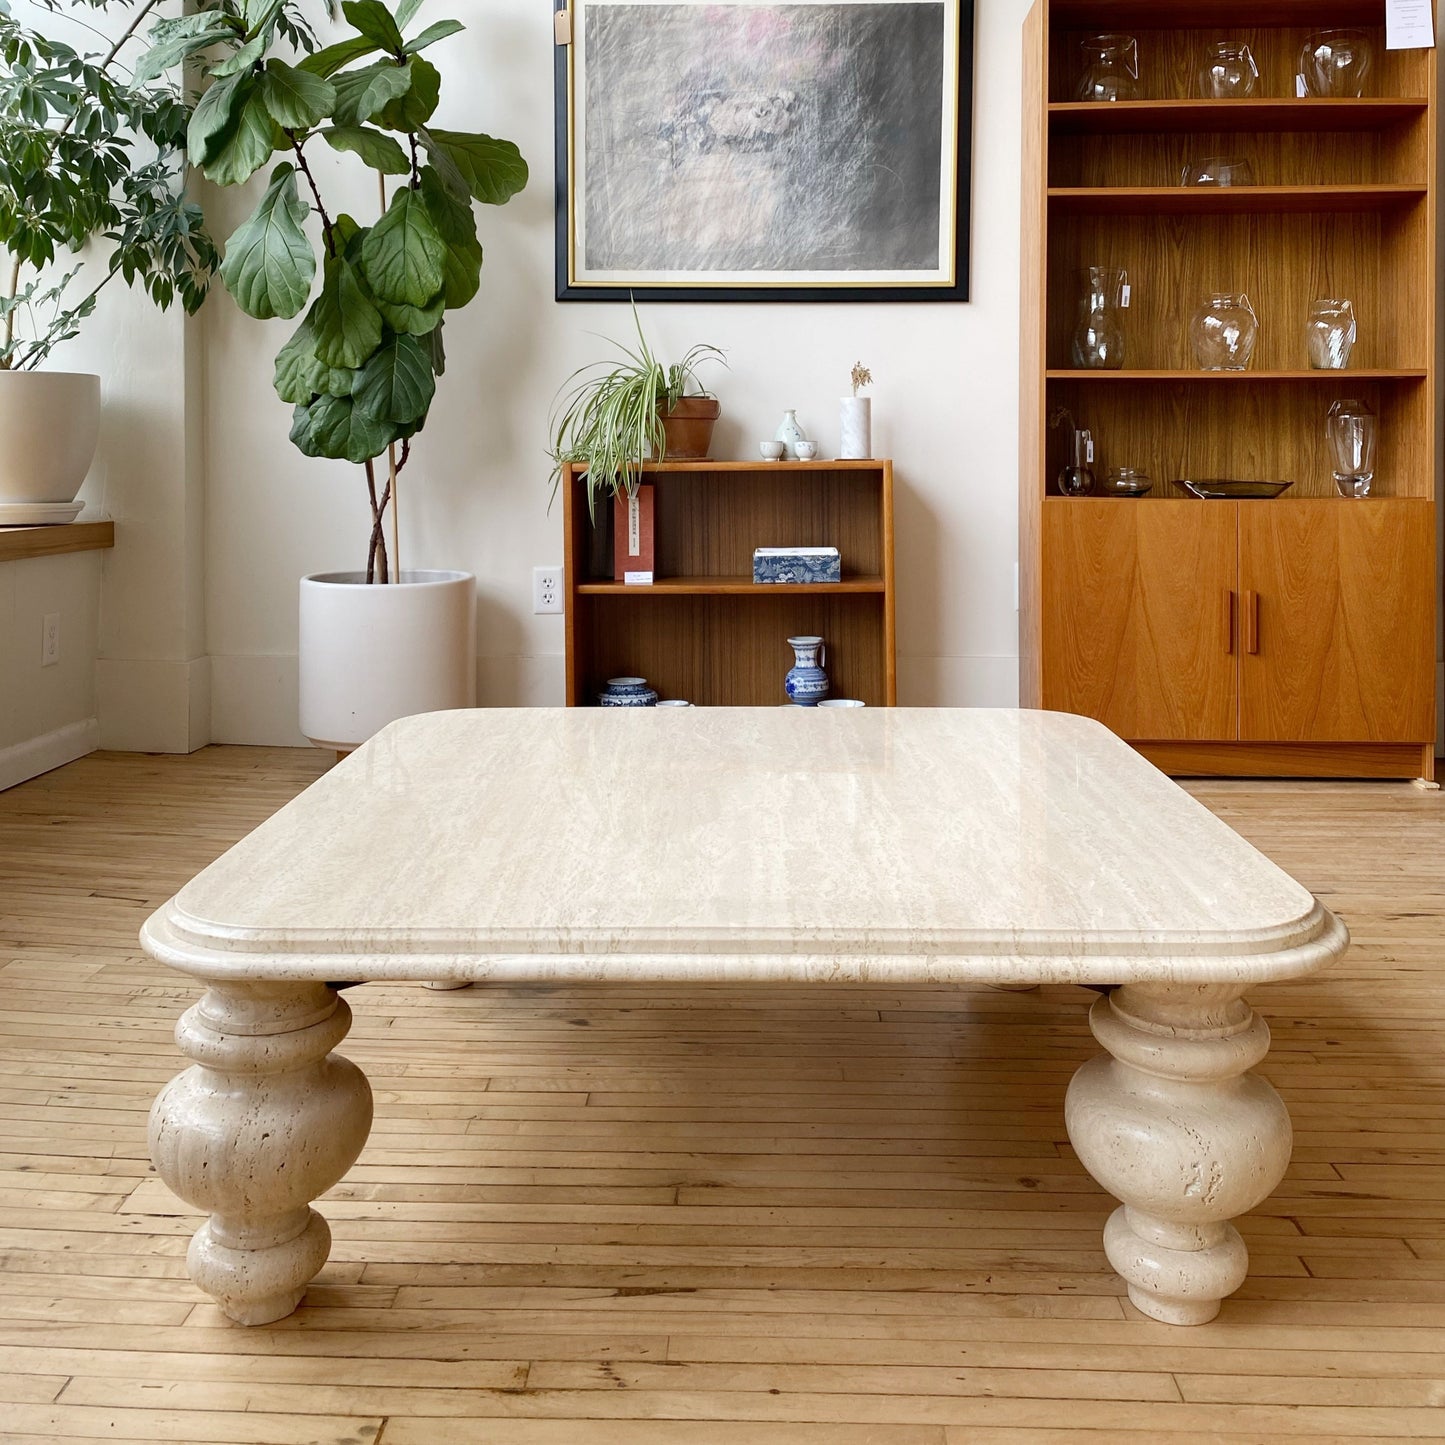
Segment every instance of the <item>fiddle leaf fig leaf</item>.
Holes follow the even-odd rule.
[[[437,326],[448,304],[444,293],[437,296],[428,306],[420,308],[404,304],[394,304],[375,297],[374,302],[387,325],[397,332],[417,336],[427,335]]]
[[[421,172],[419,193],[429,215],[446,245],[444,264],[444,297],[447,308],[459,308],[466,305],[479,291],[483,249],[477,237],[476,224],[469,200],[465,202],[458,200],[435,168],[426,165]]]
[[[354,71],[342,71],[332,79],[338,95],[332,114],[336,124],[347,126],[361,124],[372,119],[391,101],[405,94],[413,82],[409,63],[400,66],[389,58]]]
[[[307,404],[316,395],[325,392],[329,369],[316,355],[317,337],[309,314],[276,356],[273,379],[274,389],[281,400],[295,404]]]
[[[403,53],[410,55],[415,54],[425,48],[466,28],[462,22],[454,19],[449,19],[434,23],[403,46]]]
[[[380,112],[379,123],[389,129],[409,132],[417,130],[430,119],[439,102],[441,82],[440,72],[430,62],[419,56],[407,59],[406,68],[410,77],[410,85],[405,94],[387,103]]]
[[[422,6],[423,0],[400,0],[395,13],[396,23],[403,31]]]
[[[375,350],[382,339],[382,318],[368,296],[351,264],[344,257],[327,260],[322,290],[313,305],[308,317],[317,338],[316,355],[329,367],[359,368]]]
[[[212,67],[211,72],[212,76],[221,77],[227,76],[251,69],[264,53],[268,42],[266,37],[259,36],[250,40],[224,60]]]
[[[237,38],[237,27],[231,18],[214,10],[159,21],[152,29],[148,37],[148,48],[137,63],[134,77],[137,83],[145,84],[157,79],[167,70],[191,56],[221,42]]]
[[[481,134],[432,129],[421,138],[430,152],[436,147],[451,160],[465,180],[472,197],[486,204],[503,204],[524,187],[528,178],[528,166],[514,143]]]
[[[410,171],[410,163],[400,144],[392,137],[369,126],[329,126],[320,132],[334,150],[355,153],[369,167],[388,175],[403,175]]]
[[[269,159],[279,140],[284,143],[261,96],[260,88],[254,77],[247,74],[236,78],[242,83],[237,89],[245,94],[238,122],[234,130],[202,168],[208,179],[221,186],[238,184],[247,180]]]
[[[446,245],[418,193],[406,188],[398,190],[382,219],[369,231],[362,244],[362,271],[374,295],[386,301],[425,308],[443,288]]]
[[[305,303],[315,276],[316,264],[313,249],[301,226],[309,208],[298,197],[294,168],[288,162],[276,166],[268,188],[252,216],[235,231],[227,243],[220,271],[222,280],[243,311],[258,319],[295,316]]]
[[[212,83],[197,103],[188,125],[187,144],[190,163],[203,167],[214,158],[237,128],[248,94],[242,88],[242,77],[230,76]]]
[[[377,51],[380,47],[364,35],[345,40],[316,51],[299,62],[298,68],[324,79],[328,78],[347,65]]]
[[[359,408],[350,397],[338,397],[327,394],[294,409],[290,440],[306,455],[363,463],[380,454],[398,435],[397,428],[389,422],[381,421]]]
[[[268,61],[260,80],[261,94],[268,111],[278,125],[293,130],[304,130],[312,128],[328,115],[336,101],[336,88],[326,80],[273,58]]]
[[[343,0],[341,8],[346,20],[362,35],[373,42],[380,48],[394,55],[401,52],[404,42],[396,21],[386,7],[378,0]]]
[[[427,412],[435,393],[435,381],[427,349],[412,336],[392,334],[360,370],[353,395],[356,408],[377,420],[404,425],[419,421]]]

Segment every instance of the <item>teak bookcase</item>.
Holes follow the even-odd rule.
[[[585,469],[568,465],[563,470],[566,643],[566,701],[569,706],[594,704],[608,677],[644,675],[664,698],[682,698],[699,705],[777,705],[786,702],[782,683],[793,658],[785,638],[815,633],[825,639],[832,696],[857,698],[872,706],[896,704],[892,483],[891,461],[760,462],[663,462],[646,468],[645,482],[656,487],[656,582],[644,587],[588,576],[594,540],[587,504]],[[838,546],[844,566],[838,584],[753,584],[752,555],[755,546]]]
[[[1198,774],[1433,777],[1436,728],[1435,51],[1385,51],[1383,0],[1148,0],[1038,0],[1025,24],[1021,477],[1021,692],[1024,704],[1094,715],[1170,772]],[[1069,350],[1087,265],[1123,266],[1131,282],[1124,371],[1073,370]],[[1295,62],[1310,31],[1340,24],[1368,29],[1376,43],[1367,99],[1295,99]],[[1187,322],[1212,291],[1247,292],[1261,318],[1251,370],[1207,373],[1192,369]],[[1323,423],[1334,400],[1364,396],[1381,419],[1374,496],[1350,501],[1335,494]],[[1063,437],[1048,421],[1062,407],[1096,437],[1096,476],[1113,464],[1146,467],[1156,484],[1146,499],[1057,496]],[[1141,100],[1110,103],[1075,102],[1082,37],[1114,30],[1139,40]],[[1303,323],[1315,297],[1350,297],[1360,330],[1348,372],[1307,370]],[[1247,40],[1261,72],[1255,99],[1194,100],[1195,76],[1207,42]],[[1272,501],[1197,501],[1171,483],[1186,477],[1294,480],[1293,489]],[[1225,189],[1181,187],[1185,162],[1221,153],[1249,157],[1258,185]]]

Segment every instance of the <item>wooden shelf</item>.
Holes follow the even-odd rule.
[[[1050,187],[1046,193],[1050,209],[1057,214],[1074,214],[1094,217],[1131,214],[1152,215],[1205,215],[1324,212],[1330,213],[1386,211],[1415,204],[1428,196],[1427,186],[1408,184],[1203,187],[1199,186],[1130,187]]]
[[[775,584],[757,584],[749,576],[729,577],[660,577],[651,585],[631,585],[613,582],[588,582],[579,584],[576,589],[580,595],[596,596],[619,595],[644,597],[648,595],[747,596],[869,594],[884,594],[885,584],[882,576],[847,576],[839,583]]]
[[[1054,135],[1107,135],[1160,132],[1307,131],[1379,130],[1426,114],[1429,102],[1422,98],[1373,97],[1356,99],[1314,99],[1268,98],[1227,101],[1190,99],[1117,102],[1063,102],[1048,105],[1049,128]]]
[[[881,472],[886,463],[878,459],[819,459],[809,461],[764,461],[712,460],[647,462],[644,467],[643,476],[695,473],[754,473],[763,470],[780,475],[848,471]],[[579,468],[573,475],[586,476],[586,468]]]
[[[1419,382],[1427,379],[1429,374],[1425,369],[1352,368],[1344,370],[1256,370],[1234,371],[1174,370],[1135,370],[1049,369],[1045,379],[1081,383],[1114,382],[1231,384],[1257,382],[1319,382],[1343,384],[1351,382]]]
[[[1052,0],[1048,12],[1055,28],[1081,27],[1096,31],[1119,28],[1188,29],[1219,27],[1305,26],[1314,29],[1342,26],[1383,26],[1384,0],[1194,0],[1161,4],[1158,0]]]
[[[18,560],[78,552],[109,549],[114,546],[114,523],[108,519],[39,526],[0,527],[0,562]]]

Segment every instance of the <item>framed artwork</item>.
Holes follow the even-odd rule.
[[[966,301],[968,296],[973,0],[574,0],[556,16],[556,273],[558,300],[757,301]]]

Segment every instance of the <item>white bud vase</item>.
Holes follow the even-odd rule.
[[[806,442],[808,438],[797,421],[795,409],[786,409],[782,421],[775,435],[775,439],[784,444],[784,455],[786,459],[797,461],[799,457],[796,447],[798,442]]]
[[[871,459],[871,398],[848,396],[840,399],[840,445],[839,456],[843,459]]]

